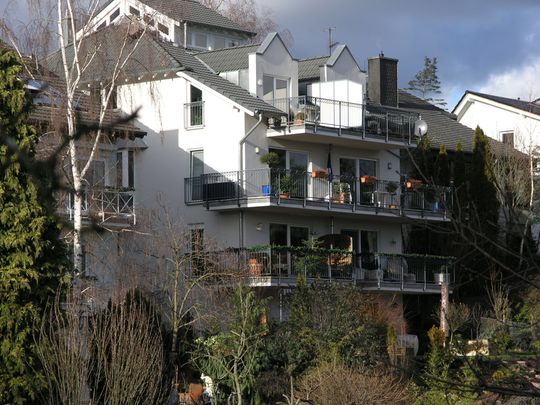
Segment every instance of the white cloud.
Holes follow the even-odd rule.
[[[515,98],[520,98],[524,100],[532,100],[540,98],[540,57],[536,57],[521,66],[502,73],[491,74],[483,85],[479,89],[480,92],[506,97]]]

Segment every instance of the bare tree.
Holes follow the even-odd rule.
[[[231,20],[237,23],[243,28],[257,34],[252,40],[255,44],[259,42],[269,33],[279,30],[279,26],[272,17],[272,10],[265,6],[258,6],[255,0],[199,0],[203,5],[219,12]],[[288,29],[280,31],[280,34],[288,46],[292,46],[294,42],[292,35]]]
[[[96,315],[91,300],[83,294],[75,295],[72,290],[62,304],[58,298],[50,311],[43,319],[40,332],[36,339],[39,358],[46,372],[45,377],[48,388],[47,397],[42,399],[46,404],[70,404],[77,405],[90,399],[94,403],[121,404],[131,404],[162,403],[167,395],[163,382],[166,375],[166,367],[162,337],[156,312],[140,298],[128,295],[124,302],[113,304]]]
[[[405,383],[386,370],[373,370],[355,369],[336,362],[322,364],[309,371],[297,384],[297,396],[303,399],[304,403],[346,405],[350,404],[377,404],[408,403],[411,398]]]

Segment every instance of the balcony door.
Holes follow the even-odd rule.
[[[377,175],[377,161],[370,159],[340,158],[340,177],[342,182],[350,183],[351,187],[351,190],[355,189],[357,190],[356,201],[360,201],[360,203],[370,205],[374,203],[374,192],[377,188],[377,184],[372,182],[360,183],[360,187],[352,187],[353,182],[358,186],[360,179],[364,176],[368,176],[375,179]]]
[[[289,78],[280,78],[267,75],[263,75],[263,99],[283,111],[288,113],[289,101],[288,103],[289,93]]]
[[[190,168],[191,190],[191,201],[203,200],[203,185],[204,163],[204,150],[195,150],[190,152]]]
[[[370,270],[374,270],[378,268],[378,264],[376,254],[378,250],[378,234],[376,231],[362,230],[360,233],[360,241],[361,263],[363,269]]]
[[[309,166],[309,158],[308,153],[297,151],[289,151],[281,149],[276,149],[270,148],[269,151],[274,152],[279,156],[280,160],[278,168],[280,172],[279,174],[280,178],[287,177],[287,188],[291,198],[304,198],[307,194],[307,174]],[[277,184],[276,180],[273,184]]]

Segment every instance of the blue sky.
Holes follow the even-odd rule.
[[[327,34],[324,27],[335,27],[334,41],[347,44],[357,59],[360,67],[365,68],[368,57],[378,55],[382,50],[386,56],[399,58],[398,80],[401,87],[405,87],[414,74],[422,68],[424,56],[437,57],[443,94],[448,103],[448,108],[452,109],[465,90],[481,91],[498,95],[526,99],[540,98],[540,0],[306,0],[256,0],[260,6],[271,9],[274,20],[283,28],[290,29],[295,41],[292,49],[293,56],[300,58],[327,54]],[[23,10],[27,0],[0,0],[0,10],[8,20],[24,20]]]
[[[291,31],[295,41],[292,52],[295,57],[323,55],[327,52],[327,33],[322,30],[329,26],[335,27],[334,40],[348,45],[363,69],[368,57],[377,55],[382,50],[386,56],[399,58],[398,77],[400,86],[405,87],[414,74],[422,68],[424,56],[436,56],[439,61],[439,74],[449,109],[453,108],[465,90],[481,91],[504,96],[528,99],[540,98],[540,0],[335,0],[331,1],[309,0],[258,0],[260,5],[273,9],[273,18],[280,26]]]

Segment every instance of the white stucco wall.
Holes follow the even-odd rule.
[[[294,97],[298,96],[298,62],[292,58],[282,41],[276,36],[263,54],[254,53],[249,55],[249,91],[262,99],[263,93],[263,86],[258,84],[262,82],[264,74],[284,79],[289,79],[289,96]]]
[[[358,66],[355,59],[346,47],[332,66],[324,65],[321,69],[321,81],[329,81],[348,80],[365,85],[367,75],[361,71]]]
[[[540,117],[535,118],[530,114],[497,106],[480,100],[475,100],[458,115],[458,121],[462,124],[474,129],[479,125],[486,135],[492,138],[502,142],[502,132],[514,132],[514,137],[515,147],[520,150],[527,153],[531,145],[540,146]]]

